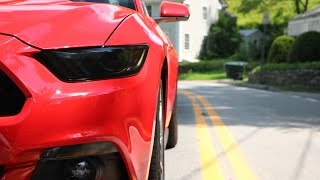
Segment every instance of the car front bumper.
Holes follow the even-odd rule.
[[[30,179],[37,165],[42,154],[48,149],[73,145],[100,142],[106,142],[114,144],[125,164],[130,179],[143,179],[147,177],[152,147],[154,121],[159,81],[154,81],[160,77],[159,66],[154,65],[150,59],[156,59],[156,54],[149,53],[145,65],[137,75],[125,78],[94,81],[90,82],[66,83],[59,80],[48,70],[31,56],[38,50],[26,45],[12,37],[0,36],[0,69],[18,86],[25,96],[26,100],[20,112],[13,116],[6,116],[0,117],[0,172],[3,179]]]

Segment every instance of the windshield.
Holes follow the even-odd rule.
[[[102,3],[116,5],[126,7],[134,10],[136,9],[134,3],[134,1],[132,0],[73,0],[71,1],[80,2],[87,2]]]

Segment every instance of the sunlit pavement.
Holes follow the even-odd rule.
[[[234,86],[226,84],[207,81],[181,81],[179,85],[178,108],[179,134],[179,141],[177,147],[166,151],[166,179],[170,180],[201,179],[239,179],[294,180],[298,179],[315,180],[320,179],[319,163],[320,159],[320,100],[317,95],[302,94],[266,91]]]

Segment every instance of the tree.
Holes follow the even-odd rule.
[[[214,24],[212,24],[209,30],[208,36],[203,40],[202,48],[200,52],[199,58],[203,60],[209,60],[215,58],[222,58],[230,56],[234,54],[235,54],[241,40],[240,37],[236,24],[237,18],[224,11],[219,12],[219,20]]]
[[[238,11],[245,14],[248,13],[253,10],[259,10],[262,12],[269,12],[271,8],[279,4],[284,2],[280,0],[241,0],[241,5]],[[308,10],[309,0],[290,0],[295,6],[295,12],[298,14],[303,13]]]
[[[296,13],[298,14],[306,12],[308,9],[309,0],[293,0],[295,1]]]

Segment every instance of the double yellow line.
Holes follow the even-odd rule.
[[[181,90],[178,92],[189,98],[193,106],[193,109],[197,126],[197,135],[199,139],[200,155],[200,159],[203,179],[208,180],[221,180],[225,179],[223,173],[220,163],[218,159],[217,154],[212,142],[209,129],[207,124],[203,115],[203,109],[207,112],[209,118],[214,126],[214,130],[218,138],[219,144],[220,144],[227,159],[236,178],[240,180],[253,180],[257,179],[257,178],[252,171],[249,166],[244,157],[241,153],[239,149],[239,145],[236,141],[231,133],[217,114],[212,106],[203,96],[197,95],[185,90]],[[199,105],[202,104],[203,108]]]

